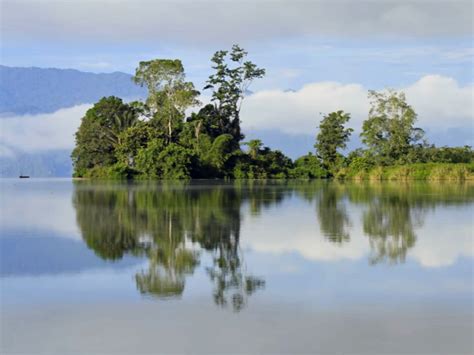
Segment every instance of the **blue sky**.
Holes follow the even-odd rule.
[[[316,37],[301,37],[286,39],[273,39],[265,43],[248,40],[244,47],[250,52],[251,59],[267,69],[267,76],[260,82],[256,82],[251,89],[298,89],[305,84],[317,81],[335,81],[343,83],[359,83],[374,89],[405,86],[426,74],[437,74],[454,78],[461,84],[472,83],[474,49],[472,39],[466,36],[450,38],[390,39],[385,40],[370,38],[320,38]],[[24,41],[10,40],[7,36],[2,45],[2,64],[12,66],[27,66],[72,68],[93,72],[107,72],[120,71],[132,73],[140,60],[148,60],[154,58],[180,58],[184,62],[188,76],[199,88],[211,72],[209,60],[215,50],[229,48],[233,43],[209,45],[203,48],[165,43],[136,43],[132,41],[120,43],[88,43],[56,42],[49,40],[33,41],[25,39]]]
[[[389,87],[406,91],[408,100],[419,114],[420,123],[435,143],[452,145],[473,144],[473,33],[472,2],[463,0],[382,0],[288,1],[282,0],[236,1],[201,1],[102,0],[66,1],[40,0],[1,0],[1,63],[5,65],[71,68],[94,72],[133,71],[139,61],[155,58],[178,58],[183,60],[188,77],[200,89],[211,72],[209,59],[216,50],[229,48],[233,43],[238,43],[249,51],[250,59],[268,70],[266,77],[252,85],[251,90],[257,94],[248,98],[242,112],[243,125],[249,136],[263,133],[265,141],[277,148],[290,150],[289,154],[295,156],[311,149],[310,141],[315,134],[320,114],[341,108],[352,113],[354,128],[359,127],[367,113],[366,91],[370,89],[378,90]],[[297,141],[305,142],[300,148],[294,146]],[[336,84],[332,88],[322,85],[328,82]],[[286,137],[289,143],[281,143]]]

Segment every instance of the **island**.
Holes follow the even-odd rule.
[[[280,151],[265,147],[262,141],[257,139],[246,141],[241,129],[240,113],[243,101],[253,81],[265,76],[265,70],[247,59],[248,53],[236,44],[231,49],[217,51],[211,59],[213,72],[203,89],[210,92],[210,102],[204,105],[199,100],[200,92],[187,80],[181,60],[159,59],[140,62],[133,78],[136,84],[147,88],[148,94],[146,101],[125,102],[120,98],[112,96],[103,98],[87,111],[75,136],[76,145],[72,153],[74,177],[100,179],[319,179],[327,178],[373,180],[474,180],[474,152],[470,146],[454,147],[438,147],[428,142],[423,129],[416,127],[417,115],[414,108],[408,104],[405,93],[391,89],[369,91],[370,109],[362,127],[360,138],[365,147],[347,152],[347,144],[354,130],[347,125],[351,118],[350,113],[339,110],[325,114],[319,124],[314,146],[315,151],[293,160]]]

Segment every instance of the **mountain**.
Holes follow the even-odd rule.
[[[27,68],[0,66],[0,116],[46,113],[50,113],[63,108],[85,103],[92,103],[98,101],[101,97],[114,95],[119,97],[132,99],[145,97],[146,90],[134,84],[131,79],[132,75],[119,72],[98,74],[78,71],[73,69],[39,68],[35,67]]]

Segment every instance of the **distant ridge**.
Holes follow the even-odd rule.
[[[43,68],[33,67],[11,67],[0,65],[0,115],[4,116],[8,114],[16,115],[29,114],[50,113],[60,109],[86,103],[92,103],[104,96],[114,95],[124,98],[140,98],[145,96],[145,89],[133,84],[130,74],[119,72],[98,74],[71,69]]]

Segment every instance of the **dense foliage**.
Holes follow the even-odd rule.
[[[444,178],[435,171],[442,171],[444,165],[435,169],[432,164],[472,163],[474,155],[471,147],[437,147],[427,143],[422,129],[415,126],[418,114],[406,101],[404,93],[391,90],[369,92],[371,108],[360,135],[367,149],[360,148],[345,155],[343,154],[354,128],[346,127],[351,115],[340,110],[325,115],[321,121],[315,144],[316,154],[310,153],[293,161],[278,150],[271,150],[258,139],[245,142],[240,125],[240,111],[242,103],[251,83],[265,75],[265,71],[246,59],[248,53],[235,44],[230,51],[217,51],[212,58],[214,72],[209,78],[203,90],[211,90],[211,103],[203,106],[196,112],[189,113],[190,109],[200,106],[199,93],[191,82],[186,81],[184,68],[180,60],[157,59],[140,63],[133,78],[134,82],[147,88],[148,96],[145,102],[125,103],[118,97],[104,97],[87,111],[76,134],[76,146],[72,154],[75,177],[113,178],[176,179],[203,178],[264,179],[353,177],[364,178],[394,178],[399,175],[408,178]],[[403,166],[411,173],[375,173],[393,166]],[[469,166],[460,173],[453,175],[463,179],[473,177]],[[430,174],[426,173],[425,163],[431,163]]]

